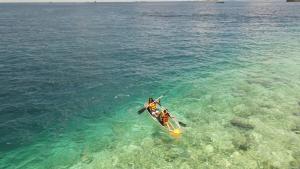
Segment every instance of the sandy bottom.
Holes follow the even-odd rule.
[[[119,120],[113,122],[112,131],[114,139],[107,138],[109,142],[103,150],[96,152],[83,151],[80,157],[80,162],[70,168],[133,168],[137,169],[144,168],[178,168],[182,169],[195,168],[276,168],[284,169],[300,167],[300,58],[295,57],[287,59],[271,57],[270,59],[260,61],[260,64],[254,64],[244,68],[225,70],[205,79],[193,79],[192,74],[188,82],[180,82],[180,86],[172,89],[162,103],[182,121],[188,124],[181,139],[174,139],[158,127],[144,114],[139,116],[134,113],[140,106],[124,107],[121,111],[126,112],[119,116]]]

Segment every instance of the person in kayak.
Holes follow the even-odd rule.
[[[148,109],[147,107],[148,110],[153,116],[158,117],[159,113],[158,109],[157,108],[157,104],[159,104],[159,100],[157,101],[152,98],[149,98],[148,103]]]
[[[159,120],[160,122],[163,126],[167,126],[170,131],[172,127],[174,130],[174,128],[170,122],[169,124],[169,118],[173,118],[175,117],[171,117],[168,111],[166,110],[168,109],[164,109],[164,110],[160,112],[159,116]]]

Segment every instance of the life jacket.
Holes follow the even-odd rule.
[[[162,118],[162,123],[165,124],[168,122],[170,116],[169,113],[163,113]]]
[[[158,108],[157,107],[155,102],[151,102],[149,105],[149,109],[152,111],[154,111]]]

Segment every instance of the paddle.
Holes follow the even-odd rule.
[[[148,105],[145,106],[137,112],[139,113],[137,114],[142,114],[148,107]],[[159,102],[157,102],[160,106],[160,101],[159,101],[163,96],[163,95],[158,98],[154,100]]]
[[[188,126],[184,123],[180,121],[177,122],[183,127],[184,127]]]
[[[144,112],[144,111],[148,108],[144,107],[138,111],[138,114],[140,114]]]
[[[186,127],[188,125],[180,121],[179,122],[175,116],[173,117],[172,117],[175,122],[179,125],[183,127]]]

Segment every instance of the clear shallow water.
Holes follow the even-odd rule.
[[[224,4],[180,2],[177,3],[118,3],[84,4],[0,4],[0,11],[0,86],[0,168],[156,168],[163,164],[167,168],[300,168],[300,56],[300,26],[299,3],[247,3],[229,2]],[[167,92],[163,104],[189,126],[180,140],[174,140],[160,130],[145,114],[138,116],[136,112],[149,95],[156,97]],[[238,118],[244,124],[249,124],[255,128],[249,129],[232,125],[231,121]]]

